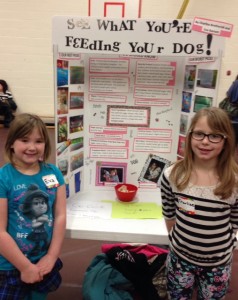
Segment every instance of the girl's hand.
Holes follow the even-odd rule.
[[[31,283],[40,282],[43,278],[43,277],[40,273],[40,271],[38,267],[36,265],[32,264],[25,269],[21,271],[21,279],[23,282],[33,284]]]
[[[37,265],[38,269],[40,270],[40,274],[43,276],[49,273],[53,268],[55,264],[56,260],[56,258],[54,258],[48,254],[47,254],[41,258],[36,265]]]
[[[48,222],[49,220],[49,219],[48,215],[43,215],[37,218],[37,222]]]

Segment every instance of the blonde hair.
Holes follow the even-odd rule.
[[[47,162],[46,161],[49,157],[51,152],[51,148],[50,141],[48,133],[46,126],[42,120],[36,115],[27,113],[23,113],[16,116],[9,129],[6,142],[5,145],[5,155],[8,160],[13,164],[14,164],[13,159],[13,155],[14,153],[12,147],[13,143],[18,139],[22,138],[29,134],[36,128],[38,129],[45,143],[44,157],[42,159],[43,162]]]
[[[180,191],[187,187],[193,168],[194,154],[192,150],[191,143],[191,132],[194,128],[196,124],[201,117],[207,117],[207,121],[209,126],[215,134],[221,134],[226,136],[224,146],[221,152],[217,161],[217,171],[219,178],[219,182],[218,186],[214,189],[214,194],[221,197],[223,199],[229,198],[237,185],[238,167],[234,157],[235,149],[235,141],[234,132],[232,127],[231,122],[226,112],[219,108],[213,107],[200,109],[195,115],[192,120],[186,137],[185,144],[184,158],[176,162],[170,175],[170,179],[176,186]]]

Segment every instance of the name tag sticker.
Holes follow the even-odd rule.
[[[54,174],[50,174],[50,175],[43,176],[42,178],[47,188],[54,188],[59,186],[59,183],[55,175]]]
[[[178,200],[178,206],[179,210],[183,211],[188,214],[194,215],[195,213],[195,204],[193,200],[189,198],[181,197],[179,197]]]

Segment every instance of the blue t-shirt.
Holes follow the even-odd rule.
[[[52,164],[40,163],[40,173],[33,175],[26,175],[21,173],[12,166],[12,164],[7,164],[0,169],[0,198],[8,198],[8,219],[7,232],[10,234],[26,257],[33,262],[37,261],[46,254],[52,238],[54,219],[53,209],[56,198],[57,186],[64,185],[64,179],[62,174],[58,168]],[[16,268],[2,256],[0,254],[0,270],[9,270]]]

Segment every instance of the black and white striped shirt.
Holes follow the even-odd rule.
[[[169,180],[168,178],[173,166],[169,166],[163,174],[161,182],[161,190],[163,213],[164,218],[169,220],[176,219],[175,225],[169,234],[170,244],[171,249],[181,258],[196,265],[207,267],[216,266],[224,264],[231,258],[233,249],[236,247],[236,232],[238,228],[238,193],[234,193],[230,198],[223,200],[213,194],[214,186],[195,186],[190,184],[183,191],[179,191]]]

